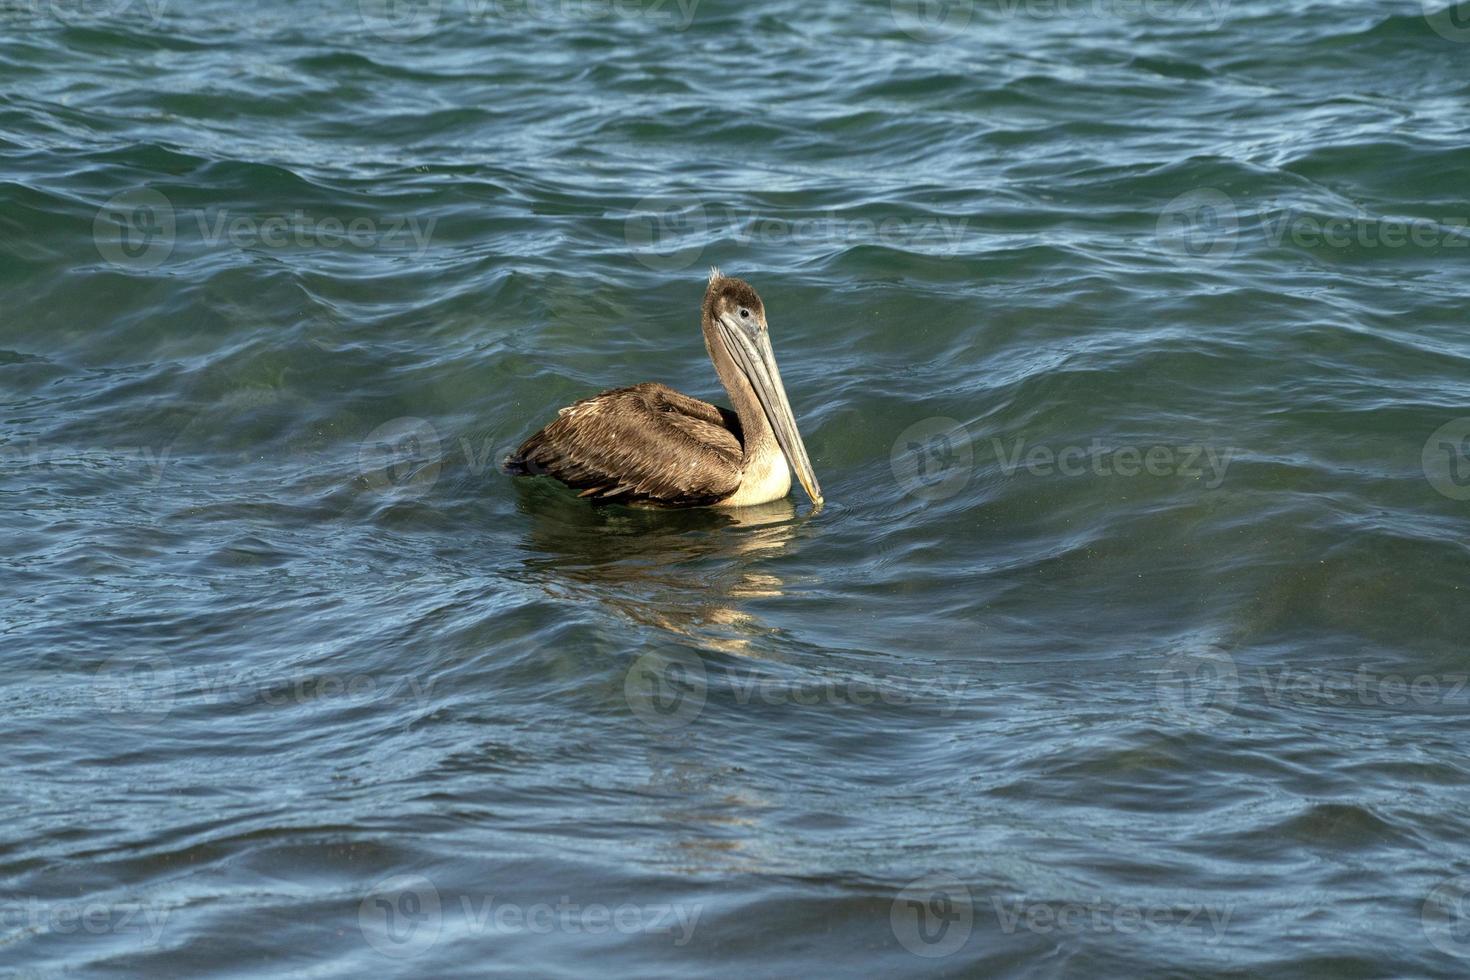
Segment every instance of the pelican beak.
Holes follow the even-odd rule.
[[[820,510],[824,501],[786,394],[764,324],[759,327],[743,327],[728,316],[720,316],[718,320],[727,347],[751,384],[770,424],[780,447],[816,509]]]

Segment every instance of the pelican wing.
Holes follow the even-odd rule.
[[[528,439],[506,462],[508,471],[521,475],[549,475],[597,501],[685,506],[709,505],[734,493],[740,484],[743,454],[738,421],[734,414],[654,382],[604,392],[561,409],[557,419]]]

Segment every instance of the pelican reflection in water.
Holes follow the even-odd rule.
[[[504,463],[513,475],[550,475],[595,501],[657,507],[742,507],[778,500],[789,494],[792,469],[816,508],[821,508],[823,498],[789,404],[771,347],[763,302],[749,283],[712,270],[702,306],[702,329],[707,352],[734,407],[733,411],[687,396],[655,381],[607,391],[560,410],[557,418],[527,440]]]
[[[749,601],[783,596],[788,583],[770,567],[770,559],[784,554],[804,526],[791,499],[745,508],[690,512],[676,521],[646,513],[593,511],[564,498],[549,513],[545,502],[527,508],[545,518],[528,522],[522,569],[525,580],[555,599],[583,609],[599,605],[619,619],[663,633],[649,635],[650,642],[691,642],[703,650],[759,659],[780,656],[780,646],[771,642],[777,631],[749,606]]]

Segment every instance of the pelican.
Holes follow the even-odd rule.
[[[792,469],[817,510],[824,501],[781,381],[768,336],[768,325],[762,300],[747,282],[712,269],[702,305],[702,329],[706,350],[735,410],[719,407],[653,382],[609,390],[560,409],[556,419],[529,438],[505,460],[505,469],[513,475],[549,475],[595,501],[650,507],[742,507],[783,499],[790,491]]]

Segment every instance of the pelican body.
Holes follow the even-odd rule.
[[[792,470],[816,507],[822,506],[823,498],[789,404],[771,348],[763,302],[749,283],[712,270],[702,306],[702,329],[706,349],[734,410],[707,403],[655,382],[609,390],[560,409],[556,419],[526,440],[504,463],[513,475],[549,475],[595,501],[657,507],[737,507],[764,503],[785,497],[790,491]]]

